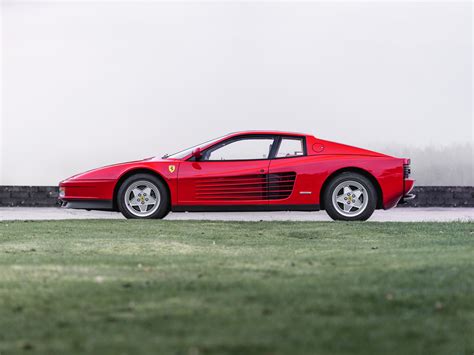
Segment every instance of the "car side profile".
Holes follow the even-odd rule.
[[[414,180],[410,178],[410,160],[397,158],[367,150],[320,139],[307,134],[272,131],[247,131],[229,134],[170,155],[103,167],[70,177],[59,184],[60,198],[65,208],[119,211],[127,218],[164,218],[169,212],[202,211],[312,211],[325,210],[332,219],[349,221],[366,220],[372,215],[375,209],[389,209],[415,196],[410,193],[414,185]]]

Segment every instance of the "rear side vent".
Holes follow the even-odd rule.
[[[277,173],[269,175],[268,184],[268,196],[270,200],[275,200],[288,198],[291,194],[293,190],[294,185],[296,176],[296,172],[286,172],[284,173]]]

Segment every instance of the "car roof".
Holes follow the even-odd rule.
[[[228,134],[227,137],[231,136],[248,135],[279,135],[300,136],[309,136],[310,134],[295,132],[282,131],[266,130],[253,130],[249,131],[241,131],[233,132]]]

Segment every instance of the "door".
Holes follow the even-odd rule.
[[[278,205],[300,206],[307,205],[314,205],[316,197],[310,174],[308,172],[308,160],[305,137],[299,136],[284,136],[279,139],[274,156],[270,163],[268,176],[270,184],[269,200],[269,204],[273,206]]]
[[[273,136],[239,136],[219,143],[203,151],[201,159],[193,161],[189,160],[180,164],[178,175],[178,205],[185,206],[251,205],[268,205],[268,177],[269,159],[275,139]]]

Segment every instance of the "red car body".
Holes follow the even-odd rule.
[[[355,147],[323,140],[307,134],[271,131],[249,131],[230,134],[201,146],[203,150],[223,141],[243,136],[271,136],[304,138],[305,155],[295,157],[238,161],[193,161],[191,152],[182,158],[152,158],[103,167],[70,177],[60,183],[60,198],[66,207],[75,208],[109,210],[117,210],[117,191],[122,182],[128,177],[137,173],[147,173],[155,175],[165,183],[169,193],[171,211],[184,211],[277,210],[314,210],[325,209],[320,198],[326,183],[334,176],[345,171],[351,171],[359,173],[370,179],[376,188],[378,194],[377,209],[388,209],[394,207],[405,197],[409,197],[414,184],[408,173],[410,161]],[[290,183],[282,185],[271,185],[271,179],[275,176]]]

